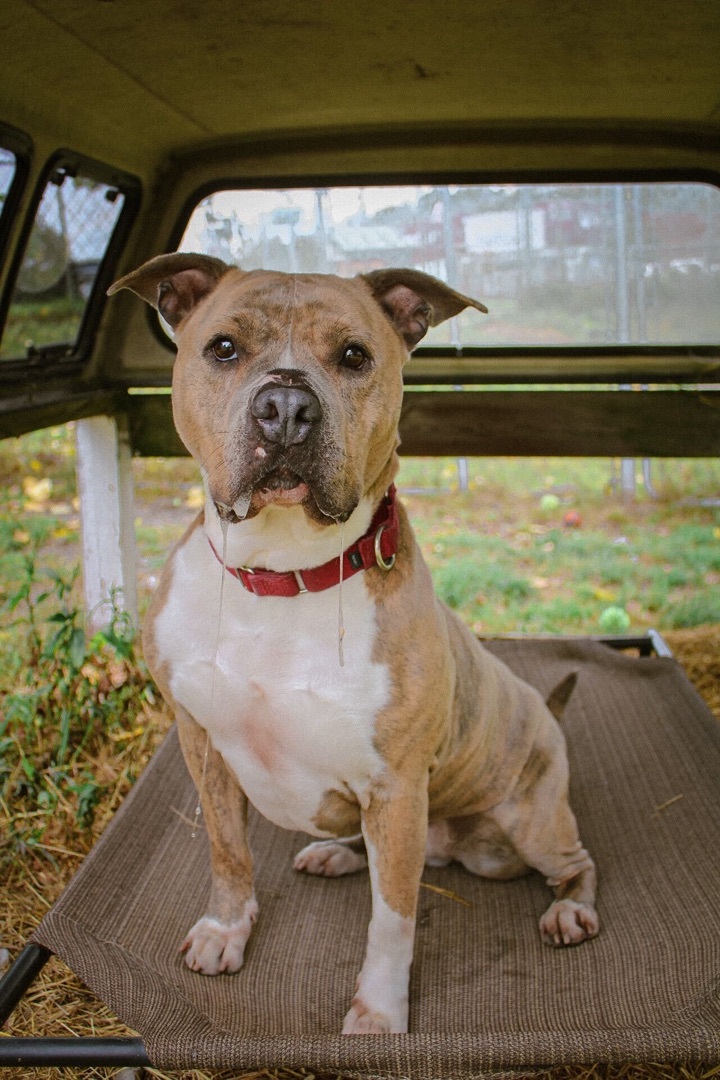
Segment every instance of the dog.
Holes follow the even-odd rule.
[[[207,975],[238,972],[258,909],[246,832],[247,801],[275,824],[319,838],[296,855],[296,870],[335,877],[368,867],[373,902],[365,956],[343,1027],[345,1034],[407,1031],[409,977],[422,866],[459,862],[475,874],[505,880],[535,869],[544,875],[555,896],[540,921],[540,936],[550,946],[574,945],[598,933],[595,866],[581,842],[568,798],[568,765],[561,727],[537,691],[511,673],[438,598],[395,487],[403,364],[427,330],[467,308],[488,309],[427,274],[407,269],[381,269],[348,280],[330,275],[245,271],[208,256],[177,253],[159,256],[117,281],[110,292],[128,288],[157,309],[177,340],[172,402],[178,434],[203,471],[206,505],[172,553],[151,604],[142,635],[148,667],[176,716],[184,758],[198,790],[210,845],[212,884],[206,912],[189,931],[182,947],[190,969]]]

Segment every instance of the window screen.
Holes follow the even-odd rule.
[[[78,337],[88,300],[96,277],[124,204],[124,196],[118,189],[79,175],[71,175],[59,168],[50,178],[39,205],[15,284],[0,345],[0,359],[15,359],[37,355],[50,348],[71,354]]]
[[[715,344],[720,341],[720,189],[704,183],[636,183],[628,184],[581,184],[346,187],[274,190],[224,190],[206,197],[191,214],[179,250],[204,252],[249,269],[261,267],[285,271],[330,272],[346,276],[385,266],[409,266],[433,274],[488,305],[489,317],[470,310],[431,332],[422,344],[465,346],[566,346]]]

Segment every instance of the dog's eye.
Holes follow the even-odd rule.
[[[342,366],[355,370],[360,370],[368,363],[369,357],[365,349],[356,344],[351,344],[344,349],[341,358],[340,362]]]
[[[213,357],[219,361],[224,362],[238,358],[235,346],[231,339],[226,337],[219,337],[212,342],[210,347]]]

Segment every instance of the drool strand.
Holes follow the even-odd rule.
[[[340,559],[338,593],[338,657],[340,666],[344,668],[344,655],[343,640],[345,635],[345,631],[343,611],[343,597],[344,559],[344,522],[340,522]]]

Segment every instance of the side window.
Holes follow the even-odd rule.
[[[0,343],[0,360],[14,360],[51,354],[60,358],[72,355],[78,340],[91,292],[124,206],[125,196],[118,188],[61,167],[51,173],[39,204],[15,282]],[[0,163],[0,185],[2,181],[2,167]]]
[[[0,127],[0,260],[4,260],[8,240],[16,207],[25,176],[27,163],[27,157],[22,157],[12,142],[5,142],[5,133]]]
[[[0,146],[0,215],[4,209],[6,199],[12,185],[13,180],[15,176],[17,165],[17,160],[15,154],[8,150]]]

